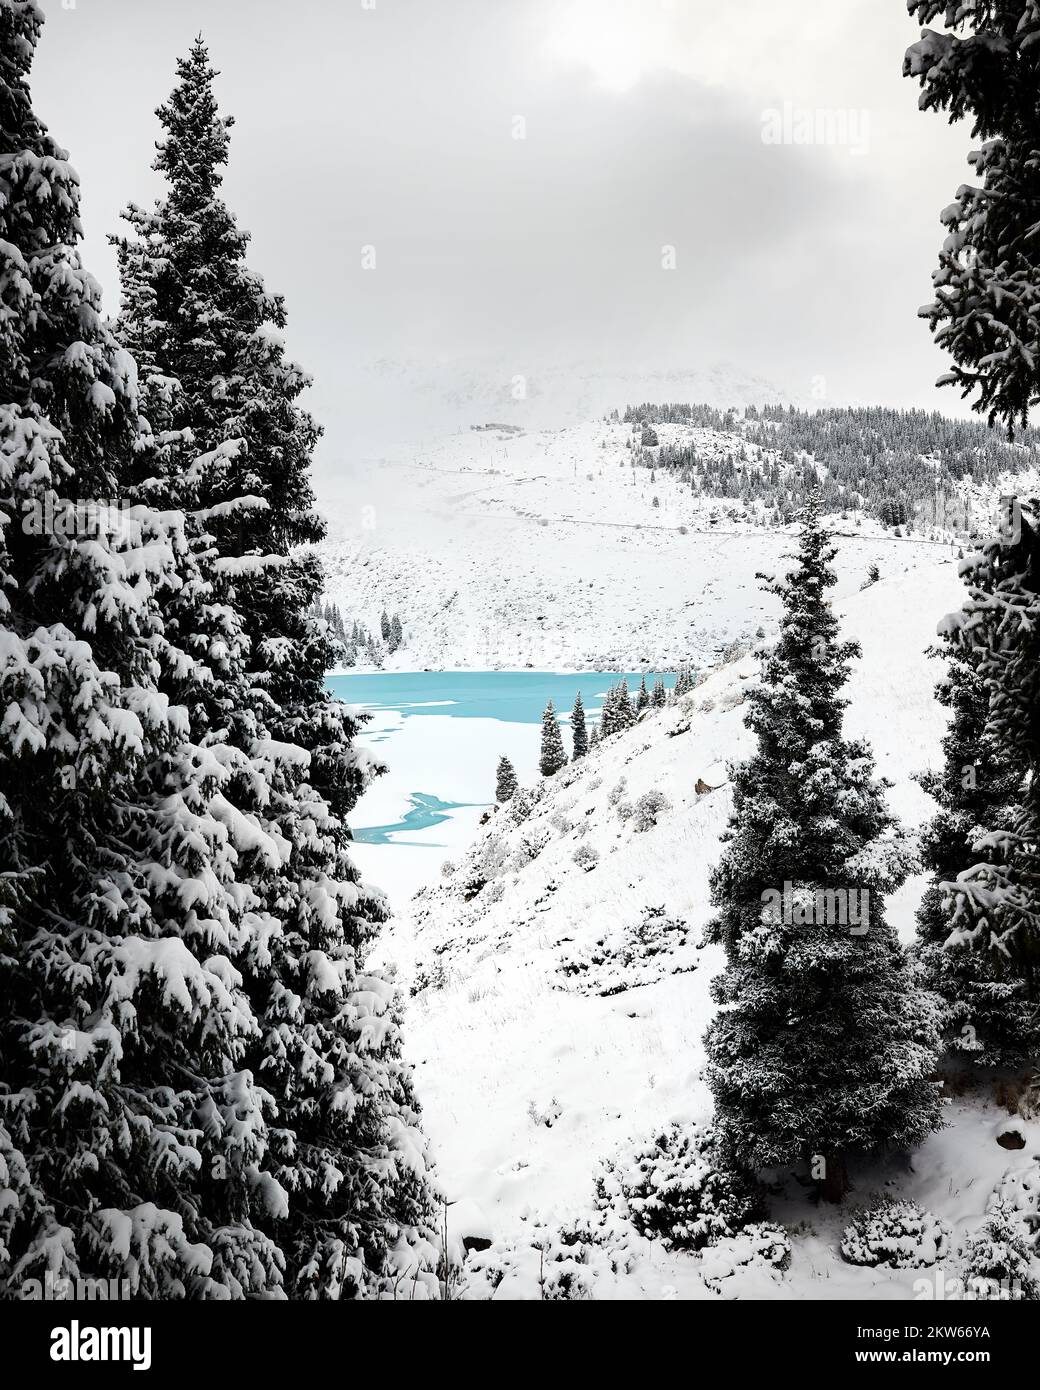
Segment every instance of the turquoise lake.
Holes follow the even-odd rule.
[[[524,671],[440,672],[348,674],[329,677],[328,685],[334,694],[343,701],[377,710],[395,710],[406,716],[447,716],[455,718],[489,718],[511,723],[540,723],[546,703],[551,698],[559,715],[569,715],[579,690],[587,713],[598,713],[606,690],[621,679],[621,673],[588,672],[560,673]],[[632,694],[638,689],[642,673],[625,673]],[[674,686],[675,675],[661,672],[667,688]],[[646,673],[648,688],[652,688],[657,673]]]
[[[622,678],[615,672],[558,673],[525,671],[450,671],[333,675],[328,686],[337,698],[366,710],[371,717],[359,736],[364,744],[377,746],[390,771],[367,791],[350,822],[357,845],[403,852],[409,861],[421,851],[432,854],[461,848],[474,835],[477,817],[493,801],[497,758],[509,756],[523,785],[537,780],[543,709],[552,699],[569,748],[568,724],[575,697],[579,689],[590,724],[598,719],[606,691]],[[392,886],[406,874],[406,863],[398,858],[374,864],[370,872],[383,884]],[[625,673],[632,693],[638,690],[642,673]],[[662,673],[666,686],[672,688],[676,677]],[[418,868],[411,865],[409,883],[417,881]],[[648,689],[657,676],[647,673]]]

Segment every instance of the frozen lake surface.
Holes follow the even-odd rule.
[[[385,889],[396,909],[424,883],[438,877],[443,862],[456,856],[473,838],[482,812],[493,802],[497,762],[504,755],[512,761],[522,786],[537,780],[542,712],[550,697],[566,727],[579,689],[590,724],[599,717],[605,692],[620,679],[620,673],[602,672],[560,673],[525,671],[417,672],[330,676],[329,687],[338,698],[367,710],[371,716],[358,741],[375,747],[391,769],[364,794],[351,819],[357,861],[365,877]],[[641,673],[626,673],[631,691],[638,690]],[[673,675],[664,675],[666,686],[675,683]],[[656,676],[647,672],[648,687]],[[571,743],[564,727],[565,747]]]

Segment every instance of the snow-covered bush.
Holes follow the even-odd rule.
[[[759,1270],[771,1280],[778,1280],[790,1265],[791,1255],[790,1239],[784,1227],[768,1223],[752,1223],[734,1236],[724,1238],[705,1250],[702,1259],[701,1274],[709,1288],[721,1293],[726,1293],[726,1282],[738,1274],[754,1269]]]
[[[649,1142],[633,1143],[606,1165],[596,1181],[597,1207],[630,1222],[641,1235],[662,1241],[668,1248],[697,1250],[738,1232],[764,1215],[762,1192],[752,1176],[736,1168],[721,1152],[714,1130],[704,1125],[684,1126],[672,1125]]]
[[[447,879],[453,876],[456,871],[456,865],[450,860],[445,860],[441,865],[440,871],[442,876]]]
[[[428,989],[439,990],[446,988],[448,976],[443,960],[439,959],[432,962],[423,962],[417,965],[415,973],[409,989],[410,996],[414,997]]]
[[[508,843],[502,835],[491,834],[475,850],[473,861],[475,875],[485,880],[491,880],[501,872],[508,856]]]
[[[581,993],[606,997],[655,982],[666,975],[692,972],[698,967],[689,940],[691,929],[683,919],[668,917],[663,906],[646,907],[640,921],[612,928],[595,940],[592,945],[573,949],[561,959],[560,968],[564,975],[572,978]]]
[[[876,1205],[856,1213],[850,1225],[846,1227],[841,1245],[841,1255],[846,1262],[857,1265],[898,1269],[926,1267],[934,1264],[948,1255],[951,1249],[951,1229],[939,1218],[921,1209],[913,1202],[884,1199]]]
[[[533,828],[522,837],[519,843],[518,852],[526,862],[530,862],[537,858],[549,843],[551,836],[548,828],[543,823],[537,827]]]
[[[719,664],[724,666],[735,663],[743,659],[751,650],[751,644],[745,639],[736,639],[725,646],[720,655]]]
[[[999,1198],[990,1208],[988,1216],[979,1231],[966,1245],[963,1281],[965,1298],[987,1301],[1034,1301],[1040,1299],[1040,1262],[1036,1257],[1035,1242],[1020,1214],[1011,1203]]]
[[[633,829],[640,833],[648,831],[656,826],[659,820],[671,807],[671,803],[661,791],[655,788],[646,792],[636,801],[632,816]]]
[[[608,804],[612,807],[616,806],[623,798],[627,789],[627,780],[625,776],[622,776],[617,783],[613,786],[608,794]]]
[[[1040,1228],[1040,1160],[1034,1159],[1007,1169],[995,1187],[989,1200],[987,1211],[991,1213],[1004,1203],[1014,1209],[1025,1224],[1035,1234]]]
[[[591,872],[596,866],[600,857],[599,851],[592,846],[583,844],[574,853],[572,861],[586,872]]]
[[[624,1234],[614,1231],[602,1216],[583,1214],[551,1227],[534,1221],[529,1232],[519,1239],[494,1243],[490,1248],[470,1255],[461,1272],[459,1297],[466,1301],[487,1300],[505,1301],[522,1300],[566,1301],[595,1299],[598,1286],[609,1285],[615,1297],[619,1277],[629,1274],[636,1260],[627,1246]]]

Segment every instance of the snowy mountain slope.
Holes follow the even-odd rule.
[[[708,983],[722,960],[716,948],[700,949],[700,931],[709,913],[708,876],[730,808],[726,763],[749,750],[740,703],[758,665],[750,656],[717,670],[677,706],[651,716],[496,814],[450,880],[423,890],[388,931],[380,953],[397,965],[409,996],[406,1033],[442,1183],[449,1199],[475,1201],[509,1270],[500,1296],[539,1296],[537,1240],[575,1212],[587,1220],[599,1165],[628,1140],[648,1138],[659,1124],[706,1117],[711,1102],[700,1076],[702,1035],[711,1011]],[[844,630],[864,646],[850,682],[848,728],[873,741],[881,773],[893,779],[892,805],[910,827],[919,826],[931,807],[910,774],[938,759],[945,714],[929,695],[939,667],[925,655],[938,619],[961,600],[955,565],[933,554],[933,563],[915,572],[912,594],[896,579],[884,580],[841,604]],[[890,1179],[962,1231],[978,1226],[990,1190],[1012,1158],[993,1142],[1000,1114],[965,1100],[951,1110],[955,1126],[929,1141],[915,1163],[916,1175],[876,1170],[854,1175],[860,1201]],[[915,1273],[852,1269],[836,1256],[843,1215],[817,1211],[796,1190],[777,1197],[775,1219],[808,1228],[796,1237],[792,1269],[770,1296],[909,1297]],[[633,1235],[616,1269],[593,1270],[596,1297],[708,1297],[703,1260],[664,1254]],[[908,932],[922,884],[918,879],[890,901],[891,918]],[[760,1271],[724,1281],[729,1293],[753,1297]],[[662,793],[668,804],[654,815],[647,793]],[[1030,1153],[1040,1152],[1040,1132],[1033,1126]]]
[[[756,571],[780,566],[792,537],[748,517],[740,503],[692,495],[673,474],[632,467],[631,429],[619,423],[592,422],[553,432],[520,434],[500,429],[469,429],[424,447],[389,456],[366,474],[351,510],[339,510],[325,552],[329,594],[347,618],[376,628],[381,610],[402,614],[406,643],[386,664],[395,669],[624,669],[710,663],[730,640],[753,634],[773,608],[756,583]],[[928,562],[935,542],[896,537],[870,518],[852,514],[839,524],[838,597],[857,591],[873,562],[889,577]],[[660,426],[661,440],[693,440],[702,455],[724,455],[743,447],[739,436],[686,426]]]

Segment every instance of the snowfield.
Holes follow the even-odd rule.
[[[671,474],[632,466],[631,427],[617,422],[595,422],[527,434],[512,427],[469,429],[381,459],[362,473],[348,507],[337,507],[329,541],[322,547],[329,598],[339,605],[346,620],[377,630],[381,611],[401,614],[406,644],[386,661],[386,670],[501,669],[576,670],[673,669],[685,661],[699,668],[714,661],[727,642],[752,635],[773,610],[756,579],[757,571],[780,568],[793,540],[790,530],[765,527],[761,511],[748,515],[740,502],[694,495]],[[871,517],[852,512],[834,522],[839,535],[838,596],[857,591],[873,562],[885,577],[908,573],[937,549],[950,554],[949,542],[893,535]],[[694,427],[661,425],[661,442],[693,442],[702,456],[740,455],[742,436]]]
[[[949,1103],[949,1126],[913,1155],[912,1167],[892,1156],[854,1171],[851,1202],[841,1210],[817,1207],[790,1177],[773,1193],[770,1219],[786,1227],[793,1250],[786,1272],[759,1258],[740,1237],[695,1255],[666,1252],[621,1223],[604,1227],[592,1200],[601,1166],[629,1142],[649,1140],[665,1125],[709,1118],[712,1102],[701,1077],[703,1033],[712,1012],[708,983],[723,961],[720,949],[699,944],[709,911],[708,878],[731,807],[726,764],[751,748],[740,708],[758,664],[749,654],[718,668],[676,706],[646,714],[636,726],[494,813],[451,878],[424,888],[385,930],[378,955],[396,967],[406,1004],[405,1034],[458,1255],[466,1235],[492,1241],[491,1248],[468,1258],[458,1288],[470,1298],[938,1298],[956,1296],[957,1244],[978,1228],[995,1185],[1008,1173],[1018,1204],[1035,1216],[1040,1185],[1040,1124],[1022,1122],[1028,1145],[1018,1154],[996,1145],[996,1133],[1007,1116],[988,1093],[968,1093]],[[941,667],[926,655],[939,619],[962,599],[955,564],[944,547],[897,545],[879,538],[863,542],[844,574],[882,553],[889,577],[838,602],[845,633],[863,645],[848,691],[847,730],[870,738],[895,811],[915,829],[934,809],[912,774],[938,761],[945,714],[930,694]],[[914,1200],[950,1226],[955,1253],[924,1269],[861,1268],[843,1262],[838,1249],[852,1210],[883,1192]],[[704,537],[701,566],[746,563],[749,588],[733,600],[744,608],[752,591],[750,547]],[[680,542],[671,536],[659,544],[677,548],[654,569],[664,595],[699,594],[699,580],[673,569]],[[916,878],[889,901],[890,917],[907,939],[924,880]],[[711,622],[698,595],[690,622],[707,639]],[[892,571],[913,558],[912,587]],[[645,565],[633,565],[634,582],[649,582]],[[652,625],[653,642],[666,640],[664,621]],[[644,561],[653,542],[644,532],[638,541]],[[775,538],[754,536],[757,553]]]

